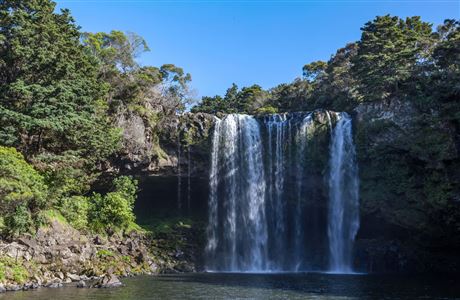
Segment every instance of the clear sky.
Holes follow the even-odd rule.
[[[197,90],[197,96],[221,94],[234,82],[240,87],[255,84],[268,88],[284,82],[289,82],[301,75],[302,66],[312,61],[329,59],[336,49],[360,38],[360,27],[366,22],[378,15],[390,14],[402,17],[418,15],[424,20],[437,25],[447,18],[460,19],[460,0],[444,0],[422,1],[401,0],[397,1],[379,0],[356,1],[282,0],[256,1],[226,0],[57,0],[59,8],[69,8],[82,30],[92,32],[118,30],[134,32],[145,38],[152,51],[144,54],[140,58],[141,64],[159,66],[165,63],[174,63],[193,75],[192,87]]]

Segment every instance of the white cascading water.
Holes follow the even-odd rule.
[[[308,130],[312,122],[312,117],[310,113],[303,120],[299,129],[296,134],[295,141],[298,146],[296,156],[296,185],[297,193],[296,206],[294,218],[295,225],[294,248],[294,260],[293,271],[299,272],[302,264],[302,247],[304,240],[302,226],[302,200],[304,196],[304,170],[306,165],[305,160],[305,156],[308,138]]]
[[[327,244],[337,227],[324,223],[326,216],[322,217],[313,199],[321,193],[317,187],[322,182],[310,169],[312,157],[308,157],[310,135],[314,134],[312,113],[273,114],[262,118],[245,115],[231,114],[221,120],[216,118],[212,142],[211,164],[209,186],[210,190],[206,253],[206,270],[212,271],[247,272],[305,271],[312,270],[319,271],[327,268],[323,258],[327,256]],[[348,117],[344,114],[334,130],[331,152],[343,145],[350,147],[351,132],[342,132],[347,130],[348,123],[343,124]],[[350,149],[346,148],[339,161],[341,171],[352,166],[355,171],[337,172],[338,176],[356,174],[353,148],[353,162],[348,162]],[[346,187],[338,183],[338,191],[330,182],[331,192],[331,207],[336,205],[334,201],[341,198],[335,193]],[[341,134],[345,142],[336,141]],[[356,215],[346,213],[347,218]],[[329,218],[329,223],[338,221]],[[348,224],[347,220],[339,224]],[[346,206],[346,210],[353,206]],[[341,240],[342,244],[349,244]],[[345,186],[352,187],[351,183]]]
[[[213,140],[210,179],[210,189],[208,239],[206,251],[209,256],[219,260],[216,264],[208,265],[208,269],[216,268],[220,270],[231,271],[262,271],[266,269],[267,233],[265,214],[265,178],[262,157],[262,148],[259,124],[253,117],[245,115],[228,115],[224,120],[216,122]],[[219,202],[219,195],[225,195],[225,201]],[[225,181],[225,185],[219,187],[220,181]]]
[[[266,125],[268,130],[268,147],[269,151],[268,155],[269,159],[268,178],[268,183],[270,187],[270,190],[268,194],[268,201],[272,211],[274,212],[273,224],[273,228],[270,228],[270,232],[277,237],[274,241],[272,251],[279,254],[285,246],[286,231],[285,224],[285,204],[283,200],[284,184],[285,171],[284,164],[284,137],[286,130],[286,115],[272,115],[267,117]],[[270,261],[270,269],[273,270],[279,269],[283,264],[282,257],[278,256],[274,260]]]
[[[212,143],[211,168],[209,178],[209,185],[210,189],[209,194],[208,221],[207,234],[207,243],[205,251],[208,257],[209,257],[215,253],[217,246],[218,236],[217,238],[218,210],[218,201],[217,197],[218,175],[219,157],[217,154],[219,149],[220,135],[221,120],[215,117],[214,134],[213,132]]]
[[[356,156],[352,133],[352,121],[349,115],[345,113],[338,114],[339,119],[333,131],[330,152],[329,196],[328,220],[329,256],[330,272],[341,273],[348,273],[352,272],[352,257],[353,243],[359,228],[359,185],[358,170],[356,160]]]

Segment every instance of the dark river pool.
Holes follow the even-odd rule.
[[[32,299],[36,300],[61,299],[65,300],[88,299],[100,300],[111,299],[132,300],[155,299],[460,299],[460,277],[448,276],[442,276],[374,275],[340,275],[315,273],[301,274],[273,274],[199,273],[197,274],[163,275],[159,276],[143,276],[123,279],[124,287],[112,289],[80,289],[72,286],[55,289],[46,288],[30,291],[11,292],[0,295],[0,299]]]

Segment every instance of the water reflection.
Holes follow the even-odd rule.
[[[460,299],[460,289],[457,283],[459,278],[451,276],[414,276],[392,275],[354,275],[312,274],[237,274],[233,273],[219,274],[202,273],[204,274],[186,274],[138,277],[124,279],[125,287],[116,289],[78,289],[74,287],[55,289],[42,288],[38,290],[1,294],[0,299],[11,299],[15,300],[32,299],[36,300],[55,299],[77,300],[86,299],[100,300],[105,299],[137,300],[156,299],[322,299]]]

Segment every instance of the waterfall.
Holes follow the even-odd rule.
[[[207,243],[205,251],[208,258],[212,256],[217,248],[218,212],[218,200],[217,196],[218,178],[219,156],[218,157],[220,135],[221,133],[221,119],[215,118],[214,132],[212,140],[211,165],[209,185],[209,191],[208,217],[207,236]],[[213,267],[208,265],[207,270]]]
[[[273,221],[273,227],[269,230],[275,237],[272,252],[276,253],[280,253],[285,245],[286,232],[285,223],[285,204],[283,200],[285,168],[284,164],[285,136],[287,127],[286,116],[284,115],[272,115],[267,117],[266,124],[268,130],[269,156],[269,170],[268,168],[270,189],[268,196],[271,209],[274,212],[272,217]],[[279,269],[283,264],[283,256],[276,256],[274,260],[270,262],[271,265],[271,269]]]
[[[304,170],[306,167],[306,163],[305,159],[308,135],[308,129],[312,122],[311,113],[304,118],[296,135],[296,140],[295,141],[298,146],[296,154],[296,187],[297,191],[296,196],[296,206],[294,218],[295,225],[294,248],[294,260],[293,271],[299,271],[302,264],[302,256],[303,250],[302,246],[304,241],[302,226],[302,201],[305,196],[304,193]]]
[[[352,271],[352,262],[351,262],[353,243],[359,227],[359,186],[358,171],[356,161],[356,157],[352,134],[352,121],[348,114],[344,113],[340,113],[338,122],[333,131],[330,152],[329,196],[328,225],[330,272],[348,273]]]
[[[265,178],[262,157],[262,148],[259,124],[253,117],[245,115],[228,115],[224,120],[216,122],[213,138],[212,149],[210,180],[209,216],[207,254],[212,257],[207,269],[216,269],[228,271],[261,271],[266,269],[267,233],[265,214]],[[225,201],[221,203],[218,202],[220,194],[225,195]],[[217,262],[211,261],[218,258],[216,251],[221,259]],[[220,181],[224,181],[226,185],[219,185]]]
[[[342,232],[336,233],[340,226],[345,226],[349,238],[356,235],[357,203],[351,204],[357,197],[357,176],[351,133],[351,119],[344,113],[336,125],[332,135],[327,134],[317,145],[310,149],[310,142],[333,122],[314,124],[314,113],[300,113],[276,114],[259,117],[236,114],[230,114],[221,119],[216,118],[212,139],[211,164],[209,176],[209,190],[206,265],[207,271],[225,271],[236,272],[315,271],[328,270],[327,259],[334,260],[335,250],[328,255],[328,246],[333,247],[337,236],[343,236]],[[327,146],[331,142],[331,175],[329,183],[330,198],[328,211],[322,200],[328,187],[322,179],[323,169],[327,169]],[[350,242],[340,241],[342,249],[347,249],[347,257],[351,257],[352,238]],[[330,216],[337,211],[345,211],[345,222]],[[318,170],[316,161],[325,161],[318,163],[322,169]],[[324,151],[318,151],[319,144]]]

